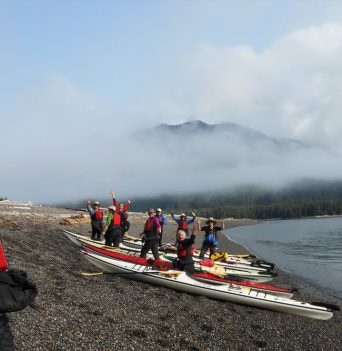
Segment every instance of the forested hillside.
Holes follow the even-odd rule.
[[[229,192],[174,195],[163,195],[151,198],[147,198],[133,199],[132,204],[133,211],[145,211],[150,207],[160,207],[165,211],[178,213],[182,211],[188,211],[193,210],[197,214],[205,217],[212,216],[217,218],[222,217],[246,218],[257,219],[282,218],[296,218],[325,215],[338,215],[342,214],[342,181],[331,182],[309,181],[303,181],[277,191],[266,190],[254,187],[239,189],[233,192]]]

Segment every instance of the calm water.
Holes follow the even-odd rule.
[[[243,245],[256,255],[274,263],[280,268],[286,271],[295,273],[302,277],[312,281],[317,285],[324,287],[328,287],[333,294],[342,298],[342,217],[336,218],[327,218],[296,220],[285,220],[271,221],[252,226],[240,227],[228,230],[228,237],[233,240]]]

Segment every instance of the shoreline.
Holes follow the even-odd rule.
[[[79,272],[98,270],[81,257],[79,249],[61,233],[61,228],[85,235],[90,235],[90,226],[88,216],[81,218],[84,213],[61,209],[33,206],[32,211],[1,211],[0,224],[4,239],[8,260],[11,267],[24,269],[32,281],[38,285],[39,294],[33,308],[28,308],[20,312],[8,314],[18,351],[75,350],[101,350],[108,351],[120,349],[129,350],[189,350],[240,351],[244,349],[253,350],[323,350],[336,351],[340,349],[342,313],[337,311],[331,320],[322,321],[225,302],[179,292],[111,275],[84,277]],[[280,274],[270,284],[296,286],[301,289],[293,298],[309,302],[319,300],[337,304],[341,303],[297,277],[275,269]],[[146,216],[130,213],[132,224],[131,234],[136,236],[141,230]],[[221,249],[244,250],[243,246],[232,242],[220,232],[219,243]],[[170,224],[165,232],[164,241],[174,240],[176,229],[175,224]],[[79,223],[67,225],[59,225],[68,216],[74,216]],[[199,232],[195,246],[200,247],[203,236]]]

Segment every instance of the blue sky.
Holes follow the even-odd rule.
[[[335,19],[340,20],[342,7],[338,1],[157,1],[2,1],[0,5],[2,66],[2,75],[6,84],[1,91],[1,99],[2,103],[16,95],[21,89],[29,89],[43,81],[50,75],[59,74],[63,75],[86,93],[95,95],[119,104],[124,104],[141,97],[141,90],[150,90],[167,89],[167,80],[182,63],[185,57],[201,43],[211,43],[219,47],[245,44],[254,47],[257,51],[262,50],[269,45],[277,38],[295,29],[312,25],[318,25]]]
[[[58,198],[62,186],[74,188],[78,173],[88,173],[87,163],[72,170],[72,176],[62,175],[50,183],[59,182],[57,191],[44,196],[44,181],[61,168],[69,150],[87,150],[93,140],[98,140],[102,150],[112,149],[121,138],[138,129],[155,125],[162,122],[179,123],[191,119],[202,119],[210,123],[229,121],[248,126],[278,138],[293,138],[322,147],[340,149],[339,136],[342,131],[342,123],[339,113],[342,92],[339,83],[342,73],[340,66],[342,55],[342,2],[338,1],[256,1],[0,1],[0,119],[2,126],[1,150],[15,142],[11,156],[2,155],[8,166],[0,177],[3,187],[0,192],[12,197]],[[19,175],[23,165],[32,172],[24,186],[19,186]],[[106,164],[106,156],[101,157],[100,163]],[[83,192],[78,188],[73,197]],[[83,179],[85,188],[90,181]],[[109,178],[105,186],[110,187]]]

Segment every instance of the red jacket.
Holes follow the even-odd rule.
[[[0,242],[0,271],[6,270],[8,268],[8,264],[4,253],[3,248]]]
[[[121,212],[119,210],[119,206],[118,208],[117,202],[115,198],[113,198],[113,205],[114,205],[116,209],[116,213],[117,213]],[[124,204],[123,209],[123,211],[127,211],[129,208],[129,203],[125,203],[127,204]]]

